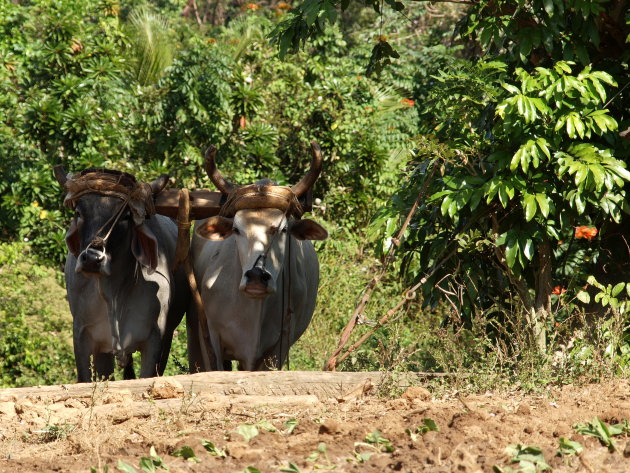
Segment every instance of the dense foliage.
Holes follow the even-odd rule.
[[[96,165],[128,170],[140,178],[151,178],[160,172],[170,172],[177,186],[204,187],[207,183],[201,166],[203,150],[211,143],[219,147],[222,168],[236,181],[247,182],[266,176],[287,184],[300,178],[308,162],[309,140],[319,141],[326,157],[326,171],[319,184],[318,195],[326,197],[327,217],[352,224],[365,223],[376,204],[394,189],[392,164],[404,157],[405,142],[415,131],[414,113],[397,90],[362,78],[362,64],[349,55],[350,50],[338,31],[331,30],[311,50],[289,62],[280,61],[264,37],[273,27],[274,10],[252,11],[232,21],[229,27],[203,32],[173,14],[168,19],[144,7],[135,9],[111,1],[89,2],[41,1],[21,5],[3,2],[0,12],[0,55],[5,59],[0,77],[3,117],[0,130],[1,180],[2,199],[0,217],[4,238],[29,238],[44,257],[58,262],[63,256],[63,219],[60,213],[60,190],[52,178],[52,165],[61,163],[73,171]]]

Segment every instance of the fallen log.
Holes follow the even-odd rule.
[[[2,389],[0,393],[0,401],[12,401],[29,396],[52,398],[57,400],[64,398],[92,398],[96,392],[112,394],[118,392],[130,392],[137,395],[149,395],[156,380],[172,380],[181,385],[186,393],[225,395],[275,396],[292,395],[314,395],[320,398],[343,398],[352,393],[363,391],[368,387],[375,392],[384,385],[401,388],[419,384],[424,380],[437,377],[450,376],[443,373],[403,373],[371,372],[328,372],[282,371],[253,372],[237,371],[231,372],[215,371],[188,375],[120,381],[104,381],[93,383],[87,383]]]

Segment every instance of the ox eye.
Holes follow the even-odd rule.
[[[283,233],[287,233],[287,227],[285,227],[280,231]]]
[[[232,230],[234,234],[239,235],[240,235],[240,231],[237,227],[233,227],[233,229]]]

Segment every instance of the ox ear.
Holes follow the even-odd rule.
[[[300,219],[292,222],[290,226],[290,234],[299,240],[325,240],[328,236],[328,231],[319,224],[314,221],[307,219]]]
[[[76,218],[73,218],[71,222],[70,226],[66,234],[65,241],[67,246],[69,250],[74,256],[78,258],[80,251],[80,240],[79,227]]]
[[[220,216],[214,216],[201,223],[195,230],[196,234],[201,237],[210,240],[223,240],[229,237],[233,232],[233,219]]]
[[[156,237],[150,229],[145,225],[134,226],[131,248],[133,255],[140,264],[146,268],[150,274],[156,269],[158,261],[158,245]]]

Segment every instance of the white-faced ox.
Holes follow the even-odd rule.
[[[311,319],[315,307],[319,278],[319,267],[316,253],[310,240],[322,240],[328,237],[326,230],[314,221],[301,218],[303,211],[298,198],[309,190],[321,171],[322,159],[319,147],[313,142],[311,168],[303,179],[291,188],[278,186],[273,181],[263,180],[248,186],[238,187],[224,179],[215,164],[215,150],[212,146],[206,154],[206,169],[211,180],[227,198],[219,215],[197,223],[193,237],[192,250],[195,276],[199,284],[216,364],[212,369],[231,369],[230,359],[238,361],[240,370],[257,370],[281,367],[285,362],[290,346],[303,334]],[[199,365],[209,367],[210,361],[206,358]]]
[[[188,286],[183,272],[174,273],[171,268],[177,239],[177,227],[169,218],[155,214],[152,197],[163,188],[169,178],[164,175],[149,184],[136,181],[132,175],[116,171],[92,169],[76,174],[68,174],[59,166],[55,168],[56,178],[67,192],[64,204],[76,212],[66,236],[66,242],[69,250],[65,267],[68,300],[73,318],[73,336],[75,357],[79,383],[92,381],[92,365],[98,378],[109,378],[114,370],[114,357],[124,369],[123,377],[127,379],[135,377],[132,362],[132,352],[141,351],[141,378],[163,374],[170,349],[173,333],[187,308],[190,298]]]

